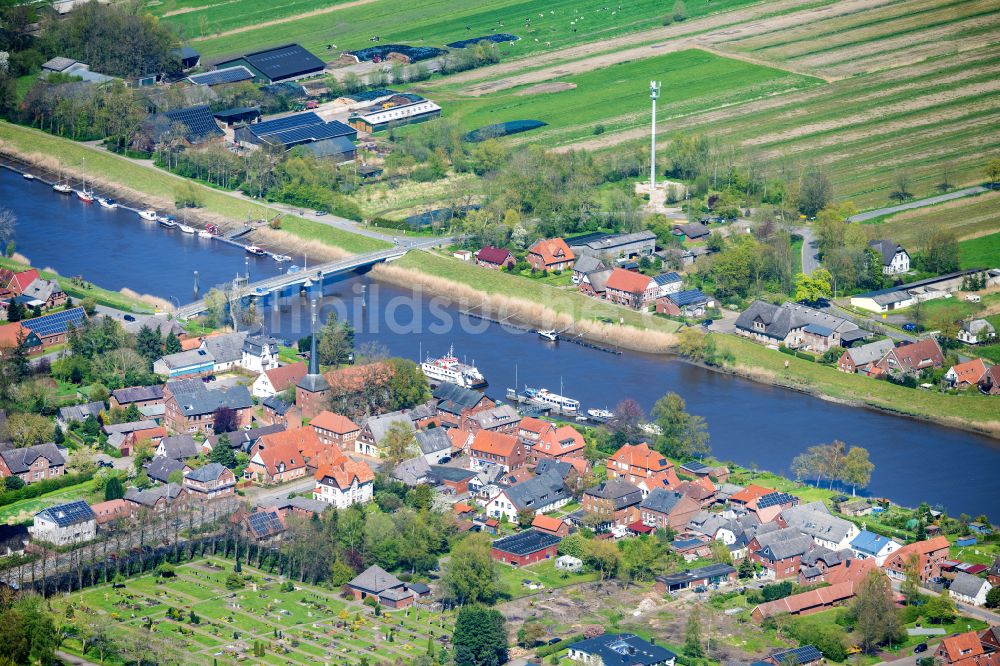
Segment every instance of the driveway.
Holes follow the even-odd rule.
[[[848,222],[861,222],[874,218],[895,213],[937,204],[960,198],[979,194],[988,191],[988,188],[981,186],[974,186],[936,196],[918,200],[894,206],[886,207],[857,214],[848,218]]]
[[[276,500],[285,498],[292,493],[296,494],[312,490],[316,485],[316,481],[310,476],[284,484],[277,487],[263,487],[253,486],[246,491],[246,496],[249,501],[258,506],[265,506],[273,504]]]
[[[803,273],[809,275],[820,266],[816,241],[811,227],[803,226],[795,229],[795,232],[803,237],[803,243],[801,249],[801,264]]]
[[[825,306],[818,307],[818,309],[849,320],[866,330],[886,335],[895,341],[913,342],[919,338],[902,331],[883,325],[880,319],[872,317],[866,317],[855,314],[833,303],[829,303]]]

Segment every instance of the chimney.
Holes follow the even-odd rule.
[[[311,343],[309,363],[309,374],[314,375],[319,375],[319,367],[317,351],[317,327],[316,300],[313,298],[311,305]]]

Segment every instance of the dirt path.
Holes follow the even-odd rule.
[[[193,38],[192,42],[203,41],[242,33],[273,26],[292,22],[349,8],[373,3],[378,0],[352,0],[332,6],[318,9],[278,19],[253,24],[201,37]]]
[[[210,8],[216,8],[222,5],[233,4],[239,0],[229,0],[225,2],[212,5],[208,5],[188,7],[171,10],[161,15],[161,18],[165,18],[184,14]]]

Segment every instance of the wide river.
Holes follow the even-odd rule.
[[[456,354],[475,362],[490,382],[489,395],[502,399],[507,387],[545,387],[580,400],[584,407],[612,407],[624,398],[634,398],[647,410],[668,390],[682,394],[690,411],[707,419],[713,453],[719,458],[787,474],[792,458],[810,445],[838,439],[867,448],[876,467],[867,493],[912,506],[924,501],[944,507],[951,515],[984,513],[1000,521],[1000,442],[983,436],[869,410],[842,406],[798,393],[711,372],[671,358],[635,353],[615,355],[567,343],[545,343],[535,336],[466,317],[440,299],[373,280],[370,276],[352,274],[326,288],[320,318],[335,310],[354,324],[358,344],[377,343],[396,355],[418,360],[422,354],[443,355],[453,344]],[[245,270],[246,254],[238,248],[160,228],[127,211],[111,211],[57,194],[41,183],[31,183],[5,169],[0,169],[0,207],[12,208],[17,217],[15,240],[18,251],[40,267],[50,267],[65,275],[78,275],[113,291],[124,287],[184,303],[192,300],[194,270],[198,271],[202,291]],[[307,332],[308,310],[305,299],[294,297],[266,311],[265,323],[274,335],[293,341]],[[252,280],[280,273],[279,265],[270,258],[251,258],[249,267]]]

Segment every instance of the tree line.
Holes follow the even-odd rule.
[[[829,444],[820,444],[809,447],[807,451],[795,457],[791,464],[791,469],[798,480],[813,479],[817,486],[826,480],[831,488],[835,482],[839,482],[855,491],[859,488],[865,488],[869,484],[874,467],[865,448],[857,446],[849,446],[838,439]]]

